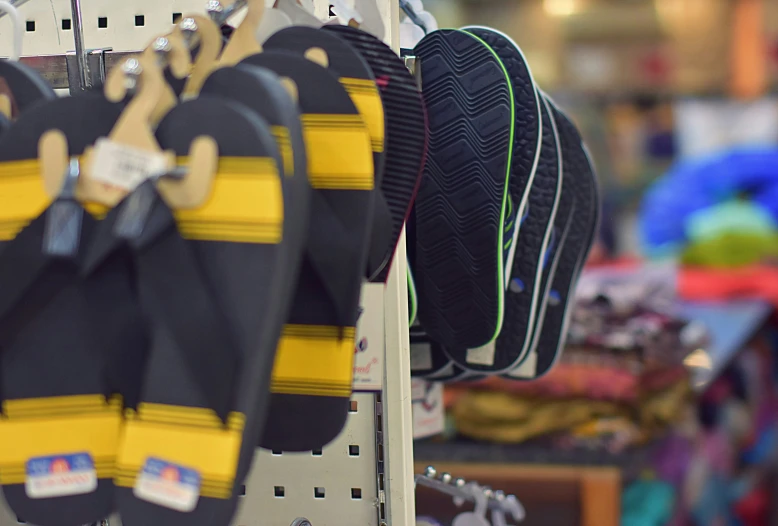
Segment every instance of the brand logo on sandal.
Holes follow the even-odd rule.
[[[97,476],[91,455],[87,453],[76,453],[72,454],[33,458],[27,461],[26,468],[25,490],[28,497],[32,499],[57,497],[90,493],[97,489]]]

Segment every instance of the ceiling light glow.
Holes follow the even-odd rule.
[[[575,13],[578,7],[578,0],[544,0],[544,8],[547,13],[552,16],[569,16]]]

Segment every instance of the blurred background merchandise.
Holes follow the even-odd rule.
[[[778,523],[778,388],[778,339],[774,317],[778,297],[778,0],[425,0],[425,8],[436,16],[441,28],[478,24],[504,31],[521,46],[538,84],[572,114],[594,158],[604,200],[600,240],[580,281],[565,354],[549,375],[528,383],[497,378],[446,385],[447,430],[444,435],[416,444],[417,462],[453,463],[462,477],[472,473],[520,496],[528,511],[525,524],[603,526],[602,517],[618,514],[621,525],[759,526]],[[421,494],[417,505],[426,515],[437,508]]]

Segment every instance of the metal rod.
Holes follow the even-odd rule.
[[[84,46],[84,42],[82,20],[82,16],[80,0],[71,0],[72,18],[73,31],[75,46],[75,51],[79,71],[80,89],[84,90],[91,87],[91,78],[88,72],[88,67],[87,54]]]

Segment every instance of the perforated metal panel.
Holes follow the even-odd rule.
[[[377,476],[376,410],[375,395],[371,393],[355,393],[346,428],[337,439],[319,451],[308,453],[290,453],[259,450],[255,458],[254,467],[246,483],[246,492],[235,524],[241,526],[289,526],[297,518],[306,518],[315,526],[342,526],[346,524],[378,526],[380,509]]]
[[[205,13],[206,0],[134,0],[130,1],[82,0],[82,17],[85,47],[90,48],[112,48],[118,51],[131,51],[144,48],[154,37],[171,29],[175,13]],[[74,50],[70,0],[30,0],[19,8],[26,22],[24,30],[23,55],[35,55],[58,54]],[[6,57],[12,45],[12,24],[7,16],[0,19],[0,49]]]

